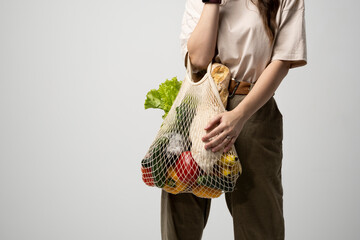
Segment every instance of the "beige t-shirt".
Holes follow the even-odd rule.
[[[307,64],[307,55],[304,10],[304,0],[280,0],[280,6],[276,16],[276,20],[278,27],[273,45],[269,45],[269,39],[266,33],[261,17],[257,8],[250,0],[221,0],[223,1],[219,8],[219,29],[217,43],[217,52],[214,61],[225,64],[230,69],[231,75],[234,80],[255,83],[268,64],[273,60],[285,60],[292,61],[291,68],[303,66]],[[187,47],[187,42],[197,23],[201,15],[204,4],[201,0],[186,0],[185,11],[183,16],[180,36],[181,50],[184,62],[186,61]]]

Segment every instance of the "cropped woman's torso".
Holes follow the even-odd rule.
[[[249,0],[223,0],[223,4],[219,6],[219,23],[217,43],[217,51],[213,61],[223,63],[230,69],[231,75],[237,81],[255,82],[274,56],[274,43],[278,45],[276,49],[276,58],[287,60],[301,60],[304,62],[298,62],[298,66],[306,65],[306,55],[305,32],[303,14],[303,0],[280,0],[280,6],[276,18],[276,22],[279,28],[283,24],[287,23],[287,26],[278,40],[276,39],[277,35],[275,33],[275,40],[273,44],[270,43],[265,27],[257,7]],[[199,14],[192,19],[198,19],[202,12],[204,4],[199,0],[189,0],[194,9],[193,13]],[[282,18],[287,18],[289,19],[282,23]],[[295,14],[290,18],[290,14]],[[296,52],[293,48],[297,49]]]

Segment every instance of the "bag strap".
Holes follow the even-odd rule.
[[[192,76],[192,69],[190,61],[189,53],[187,52],[186,56],[187,54],[187,71],[189,76]]]
[[[212,63],[212,59],[210,62],[207,68],[207,72],[206,73],[203,77],[199,82],[194,82],[192,78],[192,70],[189,53],[187,51],[187,67],[186,69],[188,77],[191,83],[195,84],[199,84],[203,82],[207,76],[207,75],[211,75]]]

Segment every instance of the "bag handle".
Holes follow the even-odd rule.
[[[211,78],[212,61],[212,59],[210,62],[207,68],[207,71],[204,75],[200,81],[196,82],[193,81],[192,76],[192,69],[190,59],[189,53],[187,51],[187,68],[186,72],[190,83],[193,85],[198,85],[205,81],[208,77],[206,76],[210,76]]]

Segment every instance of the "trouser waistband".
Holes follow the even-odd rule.
[[[252,83],[241,81],[237,82],[233,80],[230,80],[229,86],[228,91],[229,89],[229,98],[231,98],[235,95],[245,95],[249,93],[252,88],[255,84],[256,83]]]

